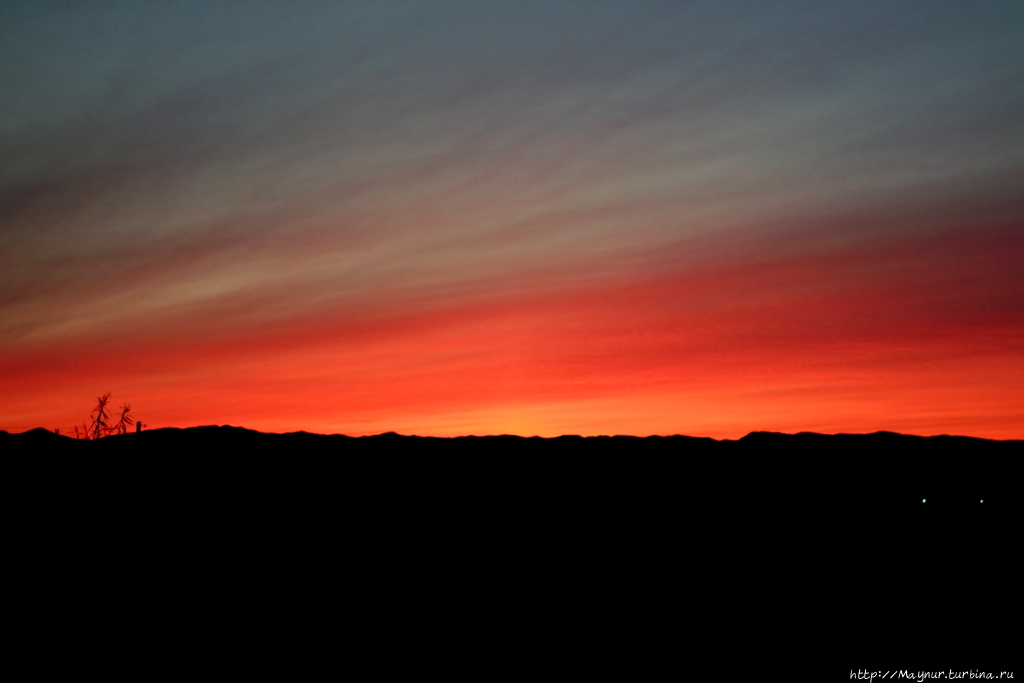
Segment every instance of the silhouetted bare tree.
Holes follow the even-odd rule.
[[[110,432],[114,434],[125,434],[129,425],[133,424],[133,421],[129,414],[130,405],[126,403],[120,408],[121,412],[117,414],[119,419],[117,423],[110,428]]]
[[[93,410],[94,415],[92,424],[90,428],[91,437],[93,440],[101,438],[109,429],[107,422],[109,415],[106,410],[106,405],[110,398],[111,394],[107,393],[102,396],[97,398],[98,404]]]
[[[74,426],[74,439],[95,440],[113,434],[126,434],[130,426],[135,423],[130,413],[131,407],[128,403],[123,404],[118,411],[112,414],[107,407],[111,397],[110,392],[96,398],[97,402],[90,414],[91,423]],[[116,418],[112,425],[111,420]],[[55,430],[58,434],[61,430]]]

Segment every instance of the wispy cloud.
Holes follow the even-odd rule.
[[[133,354],[185,369],[188,358],[248,357],[250,339],[262,364],[283,368],[288,354],[321,354],[324,377],[372,357],[419,358],[426,373],[494,372],[514,366],[524,377],[570,376],[604,402],[598,370],[608,358],[638,372],[621,386],[657,393],[647,370],[625,363],[639,356],[672,367],[672,351],[620,347],[615,329],[586,317],[631,316],[572,292],[602,297],[631,282],[703,282],[657,295],[686,303],[634,321],[632,336],[652,340],[667,326],[686,325],[684,311],[706,310],[712,321],[701,343],[744,357],[746,344],[797,343],[829,330],[849,342],[893,315],[926,326],[926,312],[965,340],[987,338],[1002,355],[1016,353],[1008,336],[1020,315],[1014,255],[1024,182],[1024,12],[1014,3],[772,3],[770,6],[664,2],[116,3],[5,3],[0,11],[0,359],[11,372],[3,382],[28,385],[70,350],[133,339]],[[574,349],[593,346],[591,361],[531,351],[517,330],[548,328]],[[455,354],[438,365],[430,341],[418,339],[432,324],[469,333],[480,345],[457,342]],[[762,269],[765,262],[804,258],[802,268],[834,269],[851,293],[832,309],[829,279],[807,270]],[[385,396],[418,384],[381,361]],[[894,244],[960,244],[919,258]],[[585,337],[573,337],[558,322],[585,316]],[[481,389],[467,385],[451,393],[452,411]],[[348,333],[371,334],[358,352],[345,345]],[[793,273],[806,273],[798,291],[785,288]],[[395,349],[390,330],[413,346]],[[791,331],[777,338],[773,319]]]

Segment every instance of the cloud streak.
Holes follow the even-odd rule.
[[[885,376],[924,377],[945,362],[963,395],[975,396],[972,421],[959,423],[938,378],[906,425],[964,424],[971,434],[1019,435],[1024,424],[1002,417],[1018,409],[998,375],[1019,376],[1021,188],[1024,184],[1023,12],[1011,2],[964,10],[957,3],[777,3],[768,8],[713,3],[607,2],[288,4],[167,2],[153,8],[98,1],[91,4],[8,3],[0,28],[0,231],[0,350],[1,428],[34,428],[48,408],[102,380],[132,386],[168,425],[227,420],[224,405],[241,425],[283,429],[310,425],[267,422],[254,391],[298,406],[318,391],[344,396],[309,418],[322,429],[349,431],[403,424],[422,431],[497,430],[505,410],[523,425],[556,432],[618,423],[616,430],[711,433],[801,424],[797,404],[782,418],[768,410],[775,389],[811,392],[807,425],[872,425],[908,398]],[[146,382],[216,397],[207,410],[179,415]],[[127,344],[127,368],[91,368],[80,357]],[[674,407],[716,404],[717,417],[673,423]],[[259,366],[270,379],[232,393]],[[835,364],[822,359],[848,353],[861,360]]]

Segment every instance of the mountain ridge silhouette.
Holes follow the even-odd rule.
[[[104,437],[101,441],[115,437],[135,438],[144,434],[178,432],[220,430],[254,435],[283,436],[299,435],[321,437],[342,437],[356,439],[401,437],[408,438],[450,440],[481,438],[505,438],[550,440],[567,439],[650,439],[683,438],[722,443],[731,443],[769,437],[803,438],[870,437],[897,437],[907,439],[963,439],[983,442],[1024,444],[1024,439],[992,439],[954,434],[922,435],[900,433],[883,430],[872,432],[858,433],[840,432],[834,434],[804,431],[793,433],[758,430],[752,431],[736,439],[718,439],[681,434],[661,435],[657,434],[644,436],[624,434],[583,436],[578,434],[564,434],[548,437],[534,435],[528,436],[513,434],[470,434],[446,437],[414,434],[402,434],[392,431],[355,437],[339,433],[324,434],[302,430],[290,432],[266,432],[233,425],[220,425],[210,424],[183,428],[167,427]],[[54,436],[71,441],[80,441],[67,434],[56,434],[52,431],[41,427],[18,433],[0,430],[0,437],[22,437],[37,438]]]
[[[929,636],[946,632],[996,643],[1005,595],[1020,584],[1016,547],[1024,443],[951,436],[782,434],[757,431],[734,441],[682,436],[521,437],[508,435],[443,438],[385,434],[363,437],[304,433],[270,434],[227,425],[147,430],[83,442],[41,430],[0,435],[0,469],[19,558],[39,558],[54,582],[66,580],[64,568],[91,565],[122,575],[162,576],[161,591],[187,577],[213,592],[222,590],[209,573],[224,566],[226,586],[263,570],[261,582],[246,599],[283,577],[289,587],[307,585],[366,599],[367,613],[376,613],[380,595],[397,595],[404,606],[437,602],[423,614],[442,614],[449,595],[464,594],[487,609],[505,610],[541,594],[548,605],[575,590],[577,610],[604,611],[608,594],[691,610],[695,599],[708,600],[708,614],[742,615],[770,630],[798,604],[803,619],[831,635],[845,633],[842,643],[871,642],[882,629],[903,641],[908,627],[925,623]]]
[[[843,434],[752,432],[734,441],[688,436],[591,436],[525,437],[513,435],[438,437],[387,433],[361,437],[303,432],[269,433],[226,425],[209,425],[187,428],[162,428],[105,437],[96,441],[78,440],[41,429],[15,434],[0,431],[0,447],[7,456],[6,467],[30,471],[46,462],[52,476],[78,471],[81,477],[105,475],[110,481],[159,470],[166,477],[190,477],[189,470],[215,477],[239,470],[274,472],[293,480],[293,487],[322,486],[323,482],[358,479],[381,482],[409,480],[444,489],[461,480],[469,488],[480,478],[493,488],[532,490],[558,481],[569,495],[585,495],[570,483],[578,479],[599,490],[627,486],[626,496],[655,495],[703,504],[783,508],[845,509],[969,507],[1017,505],[1024,440],[1000,441],[954,435],[920,436],[886,432]],[[74,454],[98,456],[75,460],[23,456],[61,456]]]

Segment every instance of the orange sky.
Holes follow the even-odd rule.
[[[794,0],[750,4],[575,0],[367,3],[119,3],[7,3],[0,15],[0,430],[79,426],[103,392],[151,427],[229,424],[261,430],[370,434],[675,434],[735,438],[756,430],[941,434],[1024,439],[1024,3],[885,2],[817,3]]]
[[[763,258],[753,253],[683,270],[609,275],[610,269],[560,284],[558,274],[538,275],[539,288],[492,281],[465,288],[457,295],[426,290],[398,293],[362,306],[337,306],[335,301],[282,319],[245,321],[246,301],[222,302],[201,315],[154,317],[147,326],[98,326],[90,335],[63,332],[3,359],[5,408],[11,432],[41,425],[66,429],[86,418],[94,395],[111,390],[115,402],[130,401],[138,418],[152,427],[231,423],[265,431],[299,430],[357,435],[392,431],[434,435],[510,433],[547,436],[562,434],[687,434],[734,439],[752,430],[844,432],[897,431],[920,434],[958,433],[991,438],[1021,438],[1024,427],[1024,328],[1019,308],[1019,263],[1024,263],[1024,242],[1018,229],[979,229],[966,241],[956,232]]]

